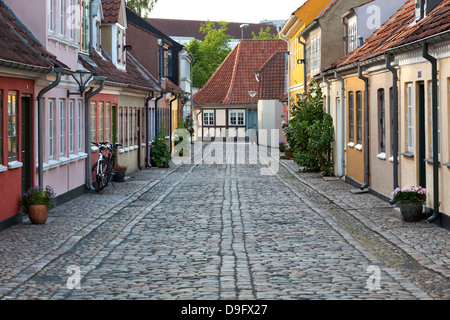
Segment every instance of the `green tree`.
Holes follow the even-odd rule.
[[[324,108],[322,92],[318,81],[315,80],[311,82],[311,88],[306,95],[293,104],[292,116],[285,131],[286,136],[289,147],[294,153],[294,161],[305,171],[317,171],[327,175],[333,175],[333,163],[331,158],[332,150],[332,143],[334,140],[334,130],[332,117],[324,112]]]
[[[193,86],[197,88],[202,88],[208,80],[217,69],[231,51],[230,44],[231,40],[231,36],[226,33],[228,23],[222,21],[218,23],[218,27],[216,27],[216,23],[208,20],[205,24],[201,24],[200,31],[205,34],[205,38],[203,42],[196,39],[190,41],[187,45],[187,50],[194,56],[195,60],[193,66]]]
[[[146,18],[157,2],[159,0],[126,0],[126,5],[141,16],[145,18]]]
[[[271,29],[269,25],[265,30],[261,27],[258,35],[256,35],[254,31],[252,31],[252,35],[253,39],[276,39],[278,38],[278,34],[275,34],[271,32]]]

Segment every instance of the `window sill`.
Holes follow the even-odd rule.
[[[443,165],[448,167],[450,170],[450,162],[446,162],[448,163],[444,163]]]
[[[362,149],[362,145],[361,144],[357,144],[355,147],[355,149],[361,151]]]
[[[382,160],[386,160],[386,153],[383,152],[377,155],[378,160],[379,159]]]
[[[403,155],[405,157],[412,158],[414,157],[414,153],[412,152],[405,152],[400,154]]]
[[[8,167],[1,165],[0,166],[0,172],[3,172],[8,170]]]
[[[62,165],[63,165],[67,164],[71,162],[71,159],[66,157],[60,156],[59,160],[61,164]]]
[[[23,163],[18,161],[12,161],[14,162],[9,162],[8,164],[8,168],[10,169],[14,169],[21,168],[23,165]]]
[[[99,151],[99,148],[95,146],[91,146],[91,152],[94,152]]]
[[[433,164],[434,163],[433,158],[426,158],[428,159],[424,159],[424,161],[430,164]],[[440,164],[440,160],[438,158],[438,164]]]
[[[354,148],[354,142],[351,142],[346,145],[352,148]]]

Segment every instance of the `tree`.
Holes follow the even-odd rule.
[[[137,15],[144,17],[145,19],[150,11],[151,11],[158,0],[126,0],[126,5],[131,9],[137,13],[139,14]]]
[[[261,27],[258,35],[256,35],[254,31],[252,31],[252,35],[253,39],[276,39],[278,38],[278,34],[275,34],[271,32],[271,29],[269,25],[265,30]]]
[[[230,44],[231,35],[226,34],[228,23],[222,21],[218,23],[218,27],[216,27],[216,23],[208,20],[205,24],[201,24],[200,31],[206,35],[204,41],[200,41],[196,39],[190,41],[187,45],[187,50],[194,56],[195,60],[193,66],[193,86],[197,88],[202,88],[208,80],[228,55],[231,51]]]

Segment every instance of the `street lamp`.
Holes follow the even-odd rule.
[[[249,26],[249,24],[242,24],[240,25],[241,31],[241,39],[243,39],[243,30],[244,28],[248,28]]]
[[[90,72],[85,70],[77,70],[71,74],[77,83],[79,87],[79,92],[71,92],[67,89],[67,98],[71,95],[78,95],[82,96],[85,90],[87,84],[91,79],[93,77],[93,73]]]
[[[253,100],[257,93],[256,91],[252,90],[248,92],[249,96],[252,98],[252,102],[253,104]]]

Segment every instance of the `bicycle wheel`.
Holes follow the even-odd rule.
[[[109,162],[103,160],[94,164],[92,167],[92,184],[96,192],[98,192],[104,189],[107,185],[109,181],[111,174],[111,166],[110,168]]]

